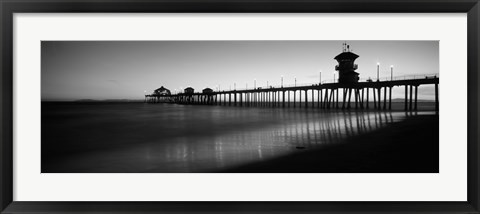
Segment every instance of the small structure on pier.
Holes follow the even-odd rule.
[[[188,87],[184,89],[184,93],[187,94],[193,94],[194,93],[194,89],[192,87]]]
[[[153,94],[156,95],[171,95],[171,94],[170,90],[167,89],[162,86],[161,87],[155,90],[154,90]]]
[[[214,92],[213,91],[211,88],[206,88],[202,90],[202,93],[206,94],[210,94]]]
[[[342,52],[334,58],[334,59],[338,61],[339,64],[335,66],[335,70],[339,71],[339,76],[338,83],[357,83],[359,80],[359,73],[358,73],[354,71],[358,68],[358,64],[354,64],[355,59],[359,57],[357,54],[351,52],[350,49],[349,45],[345,43],[343,43],[343,47]]]

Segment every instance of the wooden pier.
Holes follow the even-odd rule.
[[[392,87],[402,87],[405,89],[404,98],[404,110],[409,111],[414,111],[418,109],[418,87],[422,85],[435,85],[435,110],[439,111],[439,93],[438,89],[439,79],[437,76],[425,76],[424,78],[418,79],[409,79],[386,81],[374,81],[351,83],[335,83],[317,84],[308,86],[276,87],[222,91],[209,91],[205,93],[181,93],[168,95],[162,94],[155,94],[145,95],[145,102],[154,103],[200,104],[205,105],[237,106],[248,107],[269,107],[296,108],[300,107],[305,108],[340,109],[367,109],[392,110]]]

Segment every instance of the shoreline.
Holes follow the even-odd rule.
[[[309,150],[308,148],[302,149],[298,153],[261,162],[253,163],[225,170],[218,172],[229,173],[439,173],[439,117],[436,113],[435,115],[423,115],[409,116],[403,121],[390,124],[385,127],[375,131],[346,139],[342,143]]]

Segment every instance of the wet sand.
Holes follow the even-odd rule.
[[[221,172],[250,173],[310,173],[314,172],[319,173],[371,173],[438,173],[439,169],[439,119],[438,115],[420,115],[408,117],[404,121],[391,123],[385,127],[372,132],[345,139],[342,143],[331,145],[316,149],[302,148],[298,148],[298,153],[263,162],[249,164],[223,171]]]

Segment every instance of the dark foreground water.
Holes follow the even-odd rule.
[[[376,130],[390,123],[404,120],[408,115],[403,112],[347,111],[328,111],[317,109],[248,108],[215,106],[198,106],[167,104],[121,103],[51,103],[43,102],[42,107],[42,172],[95,172],[217,172],[248,164],[270,160],[279,157],[338,143],[347,138]]]

